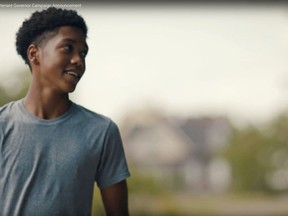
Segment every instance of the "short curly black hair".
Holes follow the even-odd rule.
[[[29,60],[27,54],[27,50],[30,44],[33,43],[40,45],[44,41],[46,41],[49,36],[56,34],[59,27],[64,26],[71,26],[76,27],[83,31],[86,38],[88,29],[84,20],[76,11],[52,7],[48,7],[50,8],[40,11],[33,12],[29,19],[24,20],[24,21],[16,34],[16,48],[17,52],[29,66],[30,68]]]

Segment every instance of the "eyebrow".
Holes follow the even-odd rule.
[[[70,42],[76,44],[77,42],[77,41],[71,38],[66,38],[61,41],[63,42]],[[88,53],[89,48],[88,44],[85,42],[84,46],[85,50],[86,48]]]

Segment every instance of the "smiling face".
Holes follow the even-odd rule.
[[[83,32],[79,28],[67,26],[61,26],[57,31],[57,33],[47,40],[44,44],[30,48],[30,54],[32,66],[33,81],[37,82],[37,86],[42,89],[49,89],[58,93],[69,93],[74,91],[78,82],[84,73],[85,69],[85,58],[88,51],[88,47],[86,43],[86,38]]]

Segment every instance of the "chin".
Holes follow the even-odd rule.
[[[75,90],[75,88],[70,90],[69,89],[68,93],[73,93]]]
[[[63,89],[65,93],[73,93],[75,91],[76,87],[68,87],[70,88]]]

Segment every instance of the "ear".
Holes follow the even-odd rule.
[[[38,60],[39,52],[39,47],[35,44],[30,44],[27,50],[27,56],[29,60],[31,66],[34,65],[40,64],[39,63],[39,58]]]

